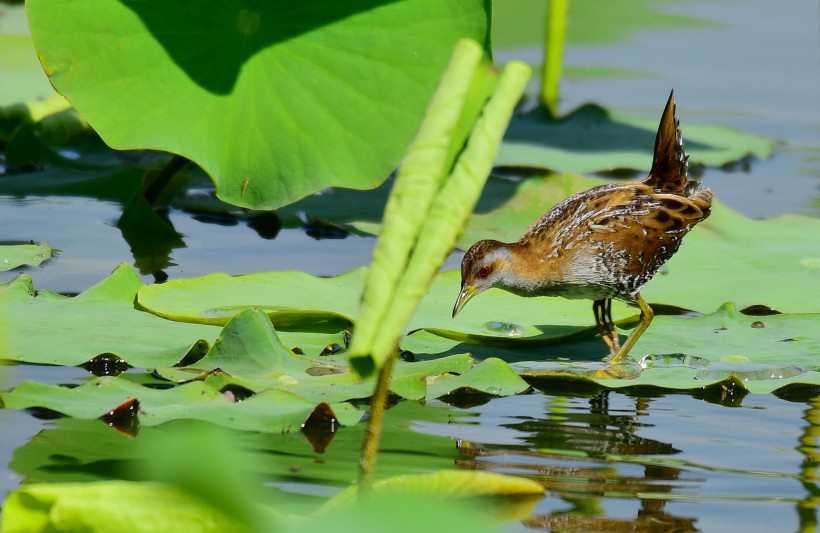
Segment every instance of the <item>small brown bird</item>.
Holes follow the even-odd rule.
[[[687,180],[688,168],[672,91],[663,113],[656,138],[652,168],[644,181],[597,186],[573,195],[556,205],[530,226],[515,243],[504,243],[493,240],[482,240],[473,245],[464,256],[461,267],[462,285],[453,312],[454,318],[468,301],[488,288],[498,287],[520,296],[560,296],[565,298],[594,300],[593,309],[598,330],[613,356],[611,365],[624,363],[630,350],[652,321],[654,313],[640,295],[641,288],[678,249],[683,238],[695,225],[709,216],[713,195],[709,189],[695,190],[696,184]],[[617,299],[638,305],[641,313],[639,323],[621,347],[611,315],[611,299]]]

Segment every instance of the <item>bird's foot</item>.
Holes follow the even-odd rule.
[[[642,369],[638,362],[628,358],[623,358],[625,359],[617,362],[614,357],[605,367],[594,372],[594,377],[600,379],[634,379],[640,376]]]

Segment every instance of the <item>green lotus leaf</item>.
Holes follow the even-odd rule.
[[[167,379],[178,382],[201,380],[219,390],[228,385],[240,386],[254,393],[274,389],[286,390],[316,403],[323,402],[331,404],[348,400],[370,397],[374,386],[374,379],[362,380],[353,374],[344,348],[339,345],[339,352],[329,356],[295,354],[284,345],[265,314],[255,308],[243,312],[227,324],[207,355],[191,366],[156,369],[158,373]],[[423,399],[428,397],[427,382],[443,374],[466,374],[474,365],[473,359],[466,355],[455,355],[430,361],[411,363],[401,361],[396,363],[390,389],[397,395],[410,399]],[[451,386],[439,386],[434,390],[438,396],[448,393],[457,385],[454,381]],[[461,381],[478,388],[482,384],[467,377]]]
[[[506,362],[496,358],[490,358],[481,362],[465,374],[454,376],[443,375],[428,385],[428,394],[432,397],[439,397],[448,392],[460,389],[466,389],[498,396],[504,396],[519,393],[529,388],[528,384],[514,372]]]
[[[247,531],[246,525],[190,493],[172,485],[160,483],[142,483],[115,480],[88,483],[38,484],[17,489],[4,502],[3,531],[12,532],[76,531],[101,532],[113,530],[139,532],[172,531],[184,526],[193,530],[240,532]]]
[[[657,119],[636,118],[609,111],[597,106],[589,105],[580,108],[559,121],[551,121],[539,110],[514,119],[511,123],[495,162],[499,166],[543,168],[558,172],[588,173],[620,169],[632,169],[647,173],[651,166],[655,137],[657,130]],[[765,158],[771,156],[775,141],[721,127],[691,123],[684,120],[683,129],[687,152],[690,156],[690,162],[710,166],[718,166],[750,156]]]
[[[24,274],[0,288],[0,322],[4,329],[0,342],[0,359],[45,364],[74,365],[81,364],[100,354],[115,354],[133,366],[148,368],[175,364],[191,351],[205,351],[209,342],[218,334],[218,330],[209,326],[186,324],[165,320],[146,312],[135,309],[134,304],[137,291],[143,284],[131,266],[124,265],[117,268],[109,277],[74,298],[56,298],[51,294],[36,295],[31,278]]]
[[[738,311],[734,304],[727,303],[712,313],[701,317],[686,318],[674,317],[657,317],[645,335],[641,337],[633,349],[633,354],[685,354],[713,362],[736,363],[749,363],[771,365],[800,365],[812,368],[819,366],[817,356],[820,351],[820,338],[817,334],[820,323],[820,313],[792,314],[780,314],[765,316],[748,316]]]
[[[522,520],[530,516],[535,505],[541,501],[546,491],[544,487],[536,481],[520,477],[496,473],[461,470],[445,470],[432,473],[403,475],[379,480],[370,488],[369,497],[379,500],[390,497],[403,499],[407,498],[432,497],[445,500],[496,497],[505,497],[503,513],[509,520]],[[353,505],[357,501],[360,494],[359,486],[352,486],[337,494],[322,507],[321,513]],[[500,513],[499,501],[492,501],[494,513]]]
[[[165,390],[148,388],[120,378],[104,376],[92,380],[78,387],[72,389],[29,381],[24,382],[10,392],[0,393],[0,397],[6,408],[19,409],[34,407],[43,407],[72,417],[89,419],[103,416],[130,399],[136,398],[139,403],[138,419],[142,425],[150,426],[176,419],[190,419],[206,421],[232,428],[275,432],[296,431],[316,407],[316,403],[286,391],[271,389],[252,396],[240,402],[233,402],[225,394],[205,383],[196,381]],[[361,413],[348,404],[337,404],[332,407],[338,421],[343,424],[355,424],[361,417]]]
[[[58,0],[37,0],[26,5],[34,43],[53,85],[83,114],[106,142],[117,149],[152,148],[180,154],[196,162],[214,179],[220,198],[238,205],[273,209],[333,184],[362,189],[376,186],[394,169],[413,134],[455,43],[464,36],[488,44],[488,8],[484,0],[424,0],[341,3],[329,0],[300,4],[260,4],[243,0],[220,0],[172,6],[163,1],[66,3]]]
[[[8,271],[23,266],[38,266],[47,260],[51,258],[53,249],[46,243],[35,244],[0,245],[0,271]]]
[[[26,483],[90,481],[106,479],[107,474],[97,466],[101,463],[119,465],[138,459],[150,459],[141,441],[158,433],[173,435],[178,429],[201,423],[187,420],[173,420],[159,426],[143,426],[136,438],[117,432],[102,420],[63,418],[55,421],[14,452],[10,466],[25,478]],[[283,479],[293,475],[293,470],[298,470],[301,478],[332,486],[346,487],[358,478],[358,461],[365,424],[339,427],[324,450],[316,450],[303,434],[297,432],[277,434],[255,430],[232,432],[252,459],[253,471],[274,479]],[[438,404],[404,401],[386,411],[378,478],[422,471],[430,471],[452,467],[458,451],[450,438],[407,430],[412,426],[421,423],[447,424],[455,419],[470,418],[478,415]],[[310,505],[316,507],[326,500],[317,497],[315,503],[293,500],[297,512]]]
[[[358,300],[363,286],[366,269],[358,268],[344,275],[332,278],[320,278],[301,272],[274,272],[235,276],[218,273],[192,279],[177,279],[164,284],[154,284],[144,287],[137,296],[139,305],[162,317],[180,321],[225,325],[236,315],[248,308],[256,308],[266,312],[277,329],[305,327],[316,329],[316,325],[322,323],[350,326],[358,308]]]
[[[601,364],[541,362],[516,362],[512,366],[528,379],[542,379],[550,377],[589,380],[608,387],[650,386],[674,389],[697,389],[729,382],[757,393],[768,393],[792,385],[820,385],[820,373],[816,355],[820,350],[820,340],[816,335],[820,322],[820,314],[780,314],[765,316],[749,316],[739,312],[733,304],[725,304],[713,313],[700,317],[657,316],[629,355],[640,362],[641,372],[636,365],[633,379],[607,379],[600,376]]]

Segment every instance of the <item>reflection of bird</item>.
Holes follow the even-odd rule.
[[[687,161],[675,112],[674,94],[672,92],[663,113],[656,138],[652,169],[645,181],[597,186],[573,195],[558,204],[533,223],[516,242],[508,244],[492,240],[478,241],[464,256],[461,267],[462,287],[453,311],[454,317],[472,297],[491,287],[498,287],[521,296],[560,296],[573,299],[592,299],[597,328],[613,355],[612,364],[623,363],[632,347],[653,319],[654,313],[639,294],[640,289],[677,250],[683,237],[698,223],[709,216],[713,195],[708,188],[694,192],[694,184],[687,182]],[[640,322],[621,347],[611,317],[611,299],[617,299],[636,304],[641,310]]]

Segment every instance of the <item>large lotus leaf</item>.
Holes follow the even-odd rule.
[[[181,321],[224,325],[235,315],[248,308],[257,308],[266,312],[276,328],[294,328],[300,326],[310,326],[315,329],[317,323],[329,322],[350,326],[358,308],[358,301],[363,285],[367,269],[359,268],[344,275],[332,278],[319,278],[299,271],[261,273],[242,276],[230,276],[221,273],[213,274],[198,278],[173,280],[163,284],[152,284],[141,289],[137,299],[141,306],[160,316]]]
[[[106,0],[72,3],[55,0],[37,0],[26,4],[35,45],[53,85],[81,112],[108,143],[117,148],[153,148],[181,154],[196,162],[214,178],[220,197],[236,205],[275,208],[333,184],[365,189],[377,185],[395,168],[417,125],[455,43],[464,36],[488,44],[488,8],[485,0],[431,0],[340,2],[325,0],[307,3],[260,3],[247,0],[213,0],[172,5],[157,0],[112,2]]]
[[[52,249],[45,242],[40,244],[0,245],[0,271],[6,271],[14,269],[24,265],[31,266],[38,266],[48,259],[52,257]]]
[[[268,390],[252,396],[240,402],[234,402],[225,394],[205,383],[198,381],[164,390],[145,387],[124,379],[104,376],[92,380],[76,388],[68,388],[29,381],[24,382],[10,392],[0,393],[5,408],[18,409],[42,407],[76,418],[92,419],[102,416],[134,397],[139,401],[138,419],[142,425],[151,426],[175,419],[192,419],[206,421],[232,428],[276,432],[297,430],[314,410],[316,403],[283,390]],[[347,425],[357,423],[362,414],[348,404],[337,404],[332,406],[336,420]]]
[[[79,365],[100,354],[115,354],[133,366],[152,368],[156,366],[176,364],[191,350],[205,351],[209,341],[217,336],[218,330],[209,326],[169,321],[136,309],[134,305],[137,291],[143,284],[131,266],[123,265],[115,270],[109,277],[74,298],[55,298],[48,294],[38,295],[29,276],[21,275],[8,284],[0,286],[0,321],[5,331],[0,340],[0,359],[38,363],[68,365]]]
[[[591,105],[582,107],[559,121],[551,121],[539,109],[512,121],[496,159],[497,166],[545,168],[557,172],[589,173],[617,169],[633,169],[647,173],[651,166],[655,137],[657,130],[657,118],[651,119],[632,117]],[[685,122],[683,126],[684,138],[691,163],[716,166],[739,160],[750,155],[760,158],[768,158],[774,147],[774,141],[722,127]]]

